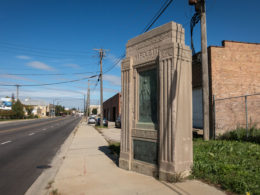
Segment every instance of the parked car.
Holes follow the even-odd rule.
[[[118,117],[115,122],[115,127],[120,128],[121,128],[121,116],[118,116]]]
[[[108,126],[108,122],[106,118],[103,118],[103,126]],[[96,121],[96,126],[100,126],[100,119],[99,117]]]
[[[89,117],[88,120],[88,124],[95,124],[96,123],[96,119],[93,117]]]
[[[89,116],[96,119],[97,115],[92,114]]]

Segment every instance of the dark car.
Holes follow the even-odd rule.
[[[115,127],[120,128],[121,128],[121,116],[118,116],[118,117],[115,122]]]
[[[103,126],[108,126],[108,122],[106,118],[103,118]],[[100,126],[100,119],[99,117],[96,121],[96,126]]]

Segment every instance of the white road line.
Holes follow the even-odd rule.
[[[45,128],[43,129],[41,130],[44,131],[47,129]]]
[[[1,145],[3,145],[11,142],[13,141],[8,141],[1,143]]]
[[[30,136],[34,135],[36,133],[29,133],[31,134],[27,134]]]

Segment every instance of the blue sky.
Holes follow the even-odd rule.
[[[103,70],[108,70],[125,51],[125,46],[128,40],[139,35],[161,6],[164,0],[63,0],[0,0],[0,84],[37,84],[59,82],[77,79],[97,74],[99,61],[97,52],[93,48],[103,48],[109,50],[103,63]],[[221,40],[229,40],[260,43],[260,14],[259,10],[260,4],[259,0],[251,0],[247,2],[240,0],[227,1],[223,0],[207,0],[207,23],[208,45],[221,45]],[[20,87],[20,99],[27,98],[45,100],[47,104],[56,98],[56,102],[67,107],[83,107],[83,96],[87,90],[87,79],[74,83],[41,87]],[[155,24],[154,28],[171,21],[184,25],[186,44],[190,46],[190,31],[189,22],[194,12],[194,8],[188,5],[188,0],[174,0],[173,2]],[[121,90],[120,81],[120,64],[104,75],[104,99],[107,99]],[[96,78],[91,80],[91,104],[99,104],[99,83],[95,88]],[[0,97],[9,96],[16,92],[16,88],[0,86]],[[196,51],[200,51],[200,28],[198,24],[194,31],[194,40]],[[41,76],[36,74],[57,74]],[[11,74],[26,74],[24,75],[9,75]],[[73,73],[85,73],[83,74],[71,74]]]

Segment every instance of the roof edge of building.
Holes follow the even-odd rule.
[[[116,93],[116,94],[105,101],[104,100],[103,104],[107,102],[116,96],[121,94],[121,92],[120,92]]]

